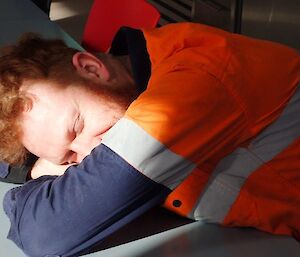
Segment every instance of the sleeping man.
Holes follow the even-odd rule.
[[[44,175],[8,192],[4,200],[4,208],[11,221],[9,236],[27,255],[34,257],[58,255],[63,256],[75,256],[84,252],[122,226],[156,205],[163,204],[166,208],[191,219],[217,223],[228,226],[252,227],[275,234],[290,235],[300,240],[300,159],[300,55],[294,50],[279,44],[249,38],[198,24],[185,23],[168,25],[161,28],[140,31],[128,28],[121,29],[115,38],[109,55],[102,54],[98,56],[68,48],[63,42],[56,40],[45,40],[32,35],[24,38],[15,45],[5,48],[0,58],[1,148],[1,160],[10,163],[21,163],[29,152],[54,165],[71,165],[62,176],[47,173],[47,164],[43,166]]]

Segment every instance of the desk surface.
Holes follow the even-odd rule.
[[[149,228],[168,223],[167,226],[171,227],[179,224],[180,218],[168,213],[159,211],[154,212],[152,211],[126,227],[109,238],[110,243],[105,245],[105,242],[97,248],[105,249],[86,255],[88,257],[152,257],[221,257],[300,257],[300,244],[291,238],[280,236],[274,236],[251,229],[223,228],[215,225],[198,222],[183,225],[157,234],[144,237],[144,238],[121,244],[122,240],[126,241],[126,236],[135,237],[135,233],[138,227],[138,237],[141,237],[141,230],[149,231]],[[0,257],[5,257],[9,256],[16,257],[26,257],[11,241],[5,239],[9,226],[9,221],[1,208],[0,213],[1,230],[0,231]],[[0,182],[0,200],[1,202],[6,191],[14,186]],[[158,219],[160,219],[160,224],[156,224]],[[113,246],[115,242],[118,246]],[[113,247],[106,248],[109,245]]]
[[[230,229],[196,222],[188,224],[160,233],[137,240],[126,243],[87,255],[91,257],[150,257],[154,256],[169,257],[254,257],[281,257],[285,256],[294,257],[300,257],[300,244],[291,238],[283,237],[278,237],[252,230],[246,229]],[[81,48],[78,44],[56,25],[50,21],[40,10],[27,0],[0,0],[0,7],[0,46],[13,42],[24,32],[30,31],[37,32],[48,37],[58,37],[63,39],[71,46]],[[169,227],[173,227],[187,223],[179,218],[174,218],[174,215],[166,213],[154,212],[156,213],[149,213],[138,219],[139,225],[135,223],[129,225],[114,235],[110,237],[111,245],[122,242],[122,236],[124,243],[128,239],[129,235],[134,238],[135,231],[139,234],[138,238],[144,235],[150,235],[145,231],[157,227],[166,229],[166,223]],[[25,255],[10,241],[6,239],[9,228],[9,222],[1,207],[0,210],[0,257],[24,257]],[[0,182],[0,201],[2,202],[5,192],[14,186]],[[100,245],[98,249],[106,247]]]
[[[18,0],[1,0],[0,3],[0,22],[11,20],[20,20],[37,19],[41,20],[42,19],[48,19],[48,16],[37,8],[31,1],[26,0],[22,1]]]
[[[35,5],[31,1],[27,0],[0,0],[0,46],[12,43],[16,41],[24,32],[33,32],[38,33],[49,38],[60,38],[66,41],[70,47],[81,48],[81,46],[57,25],[49,20],[48,16],[44,13]]]

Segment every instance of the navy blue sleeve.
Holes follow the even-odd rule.
[[[44,176],[36,180],[29,181],[21,187],[10,190],[6,195],[4,201],[4,208],[11,221],[11,227],[8,237],[12,240],[28,255],[32,257],[53,256],[76,256],[80,253],[89,249],[98,242],[152,207],[161,203],[171,190],[151,180],[136,170],[106,146],[101,144],[93,150],[91,154],[78,166],[70,167],[63,176]]]

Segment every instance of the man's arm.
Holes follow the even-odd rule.
[[[31,179],[35,179],[42,176],[49,175],[62,175],[71,164],[65,165],[57,165],[50,162],[44,159],[39,158],[31,154],[24,164],[19,166],[17,165],[10,165],[6,163],[0,163],[0,181],[8,183],[23,184]]]
[[[4,200],[4,208],[11,221],[11,228],[9,236],[28,256],[37,257],[48,255],[71,256],[87,250],[95,244],[152,207],[161,203],[170,192],[168,188],[147,178],[107,147],[101,144],[79,165],[70,167],[63,176],[44,176],[31,181],[20,187],[9,191]]]

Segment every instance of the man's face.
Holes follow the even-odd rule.
[[[79,162],[90,153],[92,149],[100,143],[103,136],[124,114],[126,108],[115,102],[109,102],[93,92],[81,86],[69,86],[63,89],[54,87],[48,82],[36,82],[26,89],[26,92],[33,101],[31,109],[24,112],[20,122],[23,133],[22,140],[23,144],[29,151],[38,156],[54,163],[61,164],[69,162]]]

